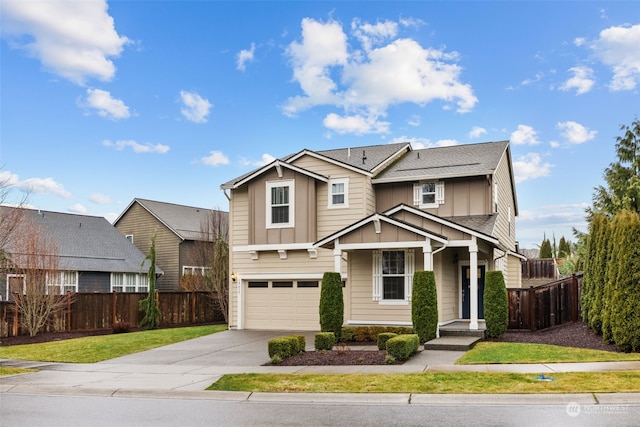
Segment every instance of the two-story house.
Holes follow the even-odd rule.
[[[116,229],[144,253],[149,253],[152,236],[156,236],[156,263],[165,272],[156,283],[158,291],[179,291],[182,277],[187,274],[202,274],[208,267],[208,259],[202,254],[207,252],[208,245],[212,251],[214,239],[222,233],[225,239],[228,227],[228,213],[224,211],[157,201],[135,197],[114,222]]]
[[[278,160],[221,185],[230,202],[230,269],[231,277],[229,326],[238,329],[319,330],[319,299],[322,275],[328,271],[339,271],[343,279],[345,310],[344,317],[346,325],[411,325],[411,290],[413,273],[417,270],[433,270],[436,278],[440,326],[458,320],[467,320],[470,329],[478,329],[482,322],[484,277],[487,270],[502,270],[508,287],[520,287],[520,259],[515,238],[515,221],[518,211],[509,141],[413,150],[409,143],[391,144],[319,151],[305,150]]]

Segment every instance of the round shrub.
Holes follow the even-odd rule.
[[[434,271],[415,271],[413,278],[412,303],[412,319],[414,332],[419,336],[420,342],[426,342],[436,338],[438,321],[438,315],[437,294]]]
[[[333,332],[337,341],[341,340],[341,333],[344,317],[344,306],[342,282],[340,273],[334,272],[325,272],[323,276],[320,297],[319,311],[320,321],[320,327],[322,332]]]
[[[383,332],[378,335],[377,341],[377,345],[379,350],[385,350],[386,348],[386,342],[390,339],[398,335],[398,334],[391,332]]]
[[[503,275],[501,271],[488,271],[485,278],[484,297],[484,315],[486,326],[486,333],[488,337],[498,337],[504,334],[507,330],[509,317],[508,296]]]

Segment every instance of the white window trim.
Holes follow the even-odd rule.
[[[191,274],[194,275],[196,271],[200,270],[199,271],[199,273],[203,276],[205,275],[205,271],[212,269],[210,267],[202,266],[188,266],[186,265],[182,267],[182,273],[183,277],[186,274],[188,269],[190,275]]]
[[[383,249],[386,251],[403,251],[405,254],[405,264],[404,281],[405,291],[403,300],[395,300],[397,299],[385,300],[383,294],[382,254],[383,250],[379,249],[373,251],[372,274],[372,281],[373,285],[372,296],[373,301],[377,302],[381,305],[408,305],[411,301],[413,275],[415,270],[415,255],[413,249]]]
[[[494,182],[494,207],[493,212],[496,213],[498,212],[498,198],[499,192],[498,183],[496,182]]]
[[[328,183],[328,208],[331,209],[349,208],[349,178],[337,178],[335,179],[330,179]],[[332,192],[333,184],[344,184],[344,202],[339,204],[333,204],[333,197],[334,193]]]
[[[26,292],[26,275],[24,274],[7,274],[6,279],[6,300],[9,301],[10,297],[10,279],[13,278],[22,278],[22,293],[25,294]]]
[[[294,227],[295,221],[295,180],[281,180],[279,181],[270,181],[266,183],[266,229],[283,228],[290,228]],[[289,186],[289,223],[281,223],[273,224],[272,221],[271,188],[284,187]]]
[[[421,181],[414,184],[413,189],[414,199],[413,204],[417,206],[422,209],[433,208],[437,208],[444,203],[445,199],[445,189],[443,181]],[[428,183],[433,183],[435,186],[435,192],[434,203],[430,203],[426,204],[422,203],[423,197],[422,188],[423,184],[427,184]]]
[[[124,293],[129,292],[148,292],[149,281],[146,273],[128,273],[130,272],[114,273],[112,272],[110,275],[110,292],[120,292]],[[135,275],[135,284],[133,291],[126,290],[128,286],[124,283],[124,278],[126,274],[131,274]],[[122,285],[117,287],[122,289],[117,290],[113,289],[117,286],[114,286],[115,275],[123,277]],[[144,281],[141,279],[145,278]]]
[[[64,288],[67,287],[73,287],[72,292],[78,292],[78,276],[79,276],[77,271],[59,271],[55,273],[54,281],[51,277],[49,273],[47,273],[46,278],[46,291],[48,295],[50,288],[57,288],[60,295],[64,294],[69,290],[65,291]],[[73,275],[73,283],[63,283],[62,277],[70,274]]]

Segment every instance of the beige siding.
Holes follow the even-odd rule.
[[[511,179],[509,169],[508,158],[505,153],[499,164],[494,175],[494,181],[498,183],[498,215],[494,232],[494,236],[498,238],[504,246],[513,251],[515,250],[515,202],[511,187]],[[509,208],[511,208],[511,218],[509,218]]]
[[[436,284],[438,299],[438,318],[439,322],[445,322],[459,318],[460,290],[460,284],[458,280],[459,273],[458,265],[453,263],[453,256],[454,252],[447,250],[436,255],[434,258],[435,271],[437,272],[436,280]]]
[[[521,262],[520,258],[511,255],[507,255],[505,261],[505,269],[504,273],[505,279],[505,283],[508,288],[517,288],[522,286],[521,269]]]
[[[120,233],[126,236],[132,234],[134,243],[144,254],[148,254],[151,246],[151,240],[154,234],[156,235],[156,253],[157,265],[163,270],[164,274],[160,277],[156,283],[157,289],[161,291],[179,289],[179,283],[181,275],[179,271],[179,247],[181,240],[171,231],[146,210],[137,203],[133,203],[128,211],[121,217],[116,226]]]

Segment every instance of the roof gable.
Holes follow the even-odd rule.
[[[323,182],[328,182],[328,178],[325,176],[292,164],[282,160],[276,160],[260,168],[243,175],[233,180],[221,185],[221,189],[235,189],[260,176],[274,168],[278,169],[278,174],[281,175],[280,169],[285,168],[297,172]]]

